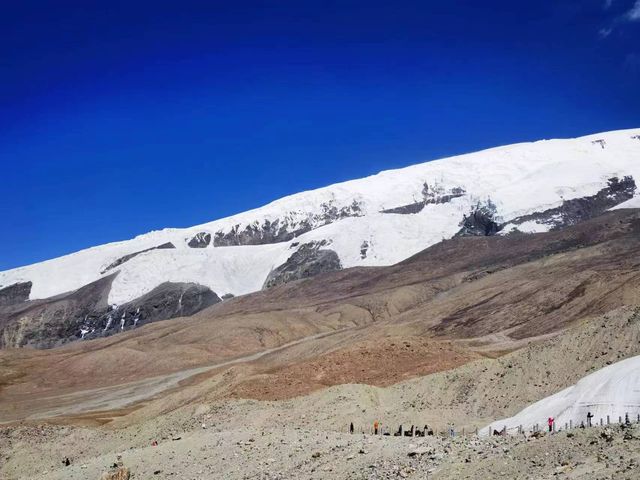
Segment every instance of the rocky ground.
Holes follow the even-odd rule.
[[[195,424],[183,431],[154,431],[148,426],[138,430],[129,429],[115,433],[64,426],[26,426],[0,430],[0,443],[3,465],[1,479],[97,479],[116,462],[121,462],[130,470],[132,479],[238,479],[284,480],[295,479],[484,479],[488,478],[533,479],[559,478],[576,479],[636,479],[640,474],[640,426],[579,429],[549,435],[481,438],[471,435],[448,438],[442,435],[420,438],[366,435],[298,428],[260,430],[249,426],[223,430],[205,422],[213,420],[212,416],[202,415],[206,428]],[[69,467],[62,462],[70,458]]]
[[[191,318],[157,322],[129,332],[49,350],[0,350],[0,479],[95,479],[120,460],[135,478],[234,479],[531,478],[640,478],[636,428],[563,432],[541,438],[415,438],[377,437],[367,434],[375,420],[382,422],[383,430],[427,424],[442,433],[450,422],[468,434],[565,388],[597,369],[640,353],[640,276],[638,270],[640,221],[635,214],[622,214],[562,231],[516,241],[506,238],[472,240],[476,249],[464,248],[465,239],[447,241],[395,267],[337,271],[318,280],[277,286],[264,292],[223,302]],[[352,420],[356,424],[357,436],[345,431]]]

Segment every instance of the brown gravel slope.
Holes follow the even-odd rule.
[[[253,397],[280,398],[265,381],[282,382],[288,386],[282,397],[290,397],[335,384],[361,382],[385,386],[408,378],[451,368],[477,358],[479,352],[492,355],[521,347],[527,340],[553,335],[580,320],[605,313],[621,306],[640,303],[640,211],[619,210],[555,233],[501,237],[457,238],[437,245],[393,267],[350,269],[296,282],[231,300],[212,307],[190,318],[158,322],[123,334],[46,351],[10,350],[0,351],[0,411],[27,416],[28,410],[16,411],[31,400],[144,379],[244,356],[309,336],[334,333],[328,337],[314,339],[236,368],[235,393]],[[408,342],[415,350],[408,352],[401,342]],[[233,391],[233,386],[225,385],[225,392]],[[247,379],[255,386],[247,389]]]

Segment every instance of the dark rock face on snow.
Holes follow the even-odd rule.
[[[117,273],[92,283],[73,292],[41,300],[28,301],[16,305],[0,307],[0,348],[18,347],[50,348],[76,340],[103,337],[156,321],[191,315],[220,301],[217,295],[205,286],[189,283],[165,283],[139,298],[120,306],[108,306],[107,299],[111,284]]]
[[[211,241],[211,234],[207,232],[199,232],[188,242],[188,246],[192,248],[205,248],[210,245]]]
[[[85,316],[108,310],[107,299],[111,284],[117,274],[113,274],[85,286],[73,292],[45,299],[28,301],[0,308],[0,348],[28,346],[26,347],[45,348],[54,347],[75,339],[79,337],[80,328]]]
[[[413,203],[393,208],[382,210],[382,213],[393,214],[413,214],[418,213],[423,210],[426,205],[433,204],[442,204],[447,203],[454,199],[465,195],[466,191],[460,187],[455,187],[449,190],[437,184],[430,187],[426,181],[423,185],[422,195],[422,199]]]
[[[168,319],[192,315],[222,300],[207,287],[193,283],[181,283],[165,282],[146,294],[132,301],[85,319],[82,326],[84,330],[90,330],[84,335],[84,339],[89,339],[106,336],[139,327],[145,324]]]
[[[487,236],[494,235],[503,230],[506,225],[515,225],[515,232],[517,232],[517,226],[530,221],[550,226],[550,230],[558,230],[588,220],[604,213],[608,210],[634,197],[636,189],[636,183],[632,176],[626,176],[621,179],[617,177],[610,178],[607,182],[607,186],[603,188],[594,195],[564,201],[561,206],[543,211],[519,217],[503,223],[496,215],[496,207],[490,200],[484,205],[478,204],[470,214],[464,216],[460,225],[461,229],[455,236],[483,235]]]
[[[564,201],[561,206],[541,212],[535,213],[517,218],[508,222],[510,224],[518,225],[528,221],[533,221],[551,226],[551,230],[557,230],[593,218],[622,203],[633,198],[636,190],[636,184],[632,176],[626,176],[621,179],[614,177],[608,180],[607,186],[594,195],[586,197]]]
[[[335,251],[326,249],[320,249],[327,243],[323,241],[321,242],[312,242],[304,244],[295,252],[290,256],[286,262],[272,271],[268,276],[262,288],[265,289],[296,280],[312,277],[321,273],[339,270],[342,268],[339,257]]]
[[[32,282],[28,281],[14,284],[0,289],[0,307],[17,304],[28,300],[32,286]]]
[[[489,236],[494,235],[500,231],[501,227],[496,218],[496,207],[490,200],[485,204],[478,204],[474,210],[469,215],[465,215],[460,225],[462,229],[454,236]]]
[[[367,253],[369,248],[369,242],[367,241],[363,241],[360,248],[360,253],[361,259],[365,259],[367,257]]]
[[[344,218],[362,216],[361,206],[355,199],[350,205],[338,208],[331,202],[320,204],[320,213],[312,214],[301,220],[295,220],[292,213],[281,219],[276,219],[272,221],[266,220],[261,224],[257,221],[242,228],[238,223],[228,231],[217,231],[214,236],[214,246],[258,245],[275,243],[287,241],[321,226],[329,224]]]
[[[167,242],[158,246],[146,249],[129,254],[119,258],[106,267],[101,273],[103,274],[112,269],[117,267],[138,255],[146,252],[158,249],[174,249],[175,247],[171,242]]]

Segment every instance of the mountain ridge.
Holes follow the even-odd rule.
[[[198,284],[223,298],[251,293],[276,284],[342,268],[392,265],[404,260],[443,240],[459,235],[487,235],[544,232],[580,222],[637,199],[635,179],[640,179],[640,128],[603,133],[567,140],[548,140],[497,147],[473,153],[423,163],[284,197],[262,207],[221,219],[187,228],[152,231],[129,240],[101,245],[43,262],[0,272],[0,294],[18,284],[29,285],[27,300],[42,300],[74,291],[113,273],[118,272],[107,294],[107,302],[114,310],[144,296],[162,284]],[[135,312],[126,312],[125,326],[135,327]],[[84,328],[81,318],[73,318],[79,334]]]

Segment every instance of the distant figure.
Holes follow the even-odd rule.
[[[625,413],[625,425],[629,426],[631,424],[628,413]]]
[[[449,434],[452,439],[455,435],[455,428],[454,424],[451,424],[449,430]]]
[[[594,415],[589,411],[587,414],[587,426],[590,427],[592,426],[592,419]]]
[[[374,423],[374,435],[378,435],[379,422],[376,420]]]
[[[354,425],[352,421],[350,424],[350,433],[353,434],[354,432]]]
[[[553,431],[554,419],[553,417],[549,417],[548,420],[548,431],[551,432]]]
[[[399,437],[403,436],[403,429],[402,425],[400,425],[398,431],[393,435],[396,436],[401,436]]]
[[[71,462],[70,461],[68,457],[64,459],[62,463],[66,466],[69,466]]]

